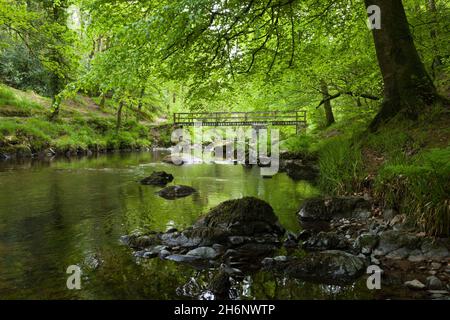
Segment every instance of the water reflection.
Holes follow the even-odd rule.
[[[207,270],[199,272],[186,266],[156,259],[136,262],[130,251],[119,243],[118,238],[137,229],[149,229],[163,231],[173,227],[181,229],[191,224],[210,208],[225,200],[247,196],[256,196],[270,202],[285,228],[295,231],[298,227],[295,214],[302,200],[317,193],[311,185],[301,182],[296,183],[282,173],[270,179],[261,179],[258,168],[249,169],[238,165],[203,164],[199,165],[173,166],[159,162],[158,153],[131,153],[96,156],[77,159],[58,159],[43,161],[0,162],[0,298],[71,299],[79,298],[88,299],[151,299],[198,298],[211,276],[211,272]],[[244,299],[309,298],[343,297],[358,292],[356,288],[332,290],[315,285],[277,278],[272,275],[261,272],[234,284],[235,296]],[[171,201],[165,200],[157,195],[158,187],[140,185],[137,181],[149,174],[154,170],[164,170],[173,174],[175,178],[172,183],[190,185],[199,191],[195,195]],[[83,268],[82,290],[66,290],[66,267],[76,263]],[[93,255],[102,264],[97,268],[93,267],[88,261]]]

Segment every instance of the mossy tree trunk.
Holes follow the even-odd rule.
[[[122,122],[122,112],[124,104],[124,102],[122,101],[120,101],[119,106],[117,112],[116,129],[116,134],[120,130]]]
[[[366,6],[375,5],[379,6],[381,10],[381,29],[372,29],[377,57],[384,83],[384,100],[378,113],[370,125],[371,130],[376,130],[380,124],[391,119],[400,112],[404,113],[409,118],[416,119],[424,107],[433,103],[438,99],[437,93],[432,81],[426,72],[423,64],[418,54],[412,38],[404,8],[401,0],[365,0]]]
[[[136,120],[138,123],[141,119],[142,118],[141,115],[143,103],[143,99],[145,92],[145,87],[142,87],[140,93],[139,100],[137,108],[136,116]]]
[[[439,24],[438,17],[438,13],[436,5],[435,0],[427,0],[427,7],[432,17],[431,25],[430,30],[430,36],[432,40],[432,48],[434,56],[431,68],[432,70],[432,75],[436,80],[441,75],[442,71],[443,61],[442,63],[442,58],[439,53],[438,44],[438,22]]]
[[[58,96],[63,89],[65,85],[65,80],[61,75],[61,71],[65,63],[64,58],[61,52],[54,48],[50,52],[49,58],[51,62],[58,66],[58,70],[53,70],[51,74],[50,83],[50,88],[52,99],[52,106],[50,118],[52,121],[57,119],[59,115],[61,102],[61,98]],[[67,5],[66,1],[60,1],[54,4],[48,5],[49,16],[53,21],[61,26],[66,26],[66,21],[67,17],[66,10]],[[56,40],[63,43],[62,36],[60,33],[55,31],[53,34]]]
[[[104,110],[106,101],[106,98],[105,93],[102,92],[100,95],[101,99],[99,105],[100,110]]]
[[[325,80],[321,80],[321,90],[323,97],[324,103],[324,107],[326,118],[326,125],[327,127],[335,123],[335,121],[332,109],[331,103],[329,99],[330,95],[329,97],[328,85]]]

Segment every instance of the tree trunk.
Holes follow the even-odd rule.
[[[420,109],[427,105],[431,104],[438,99],[436,90],[430,78],[427,74],[423,64],[418,54],[411,35],[403,5],[401,0],[365,0],[366,6],[377,5],[381,8],[381,29],[373,29],[373,34],[377,58],[383,78],[384,84],[384,100],[378,113],[370,125],[370,129],[376,130],[380,124],[389,120],[400,112],[413,119],[417,119]]]
[[[99,106],[100,110],[104,110],[105,105],[106,101],[105,93],[101,92],[103,93],[100,94],[101,98]]]
[[[119,105],[117,113],[116,130],[116,133],[118,133],[120,129],[122,121],[122,112],[123,106],[124,104],[122,100],[119,104]]]
[[[61,99],[57,96],[62,90],[64,86],[64,81],[60,75],[56,72],[52,70],[50,80],[50,88],[52,99],[52,109],[50,117],[52,121],[57,119],[59,115]],[[49,9],[50,10],[52,21],[60,25],[66,25],[64,7],[65,3],[63,0],[61,3],[53,5],[53,7]],[[57,64],[59,69],[64,63],[63,58],[60,52],[56,49],[51,49],[50,54],[50,58],[51,62]],[[61,35],[56,33],[56,38],[60,40]]]
[[[145,92],[145,87],[142,87],[141,90],[139,98],[138,107],[137,105],[136,121],[139,122],[141,118],[141,114],[143,102],[142,100],[144,96]]]
[[[53,96],[52,101],[51,108],[50,121],[53,121],[57,119],[59,115],[60,109],[61,99],[57,96]]]
[[[327,127],[334,123],[335,121],[332,109],[330,100],[326,100],[329,98],[328,86],[327,83],[323,80],[321,80],[321,91],[323,96],[324,104],[323,103],[326,116],[326,125]]]
[[[439,70],[443,65],[442,61],[442,57],[439,55],[439,51],[437,43],[438,43],[438,23],[437,10],[435,0],[427,0],[427,6],[430,13],[432,17],[430,35],[432,42],[432,47],[434,55],[432,65],[431,67],[432,71],[432,75],[435,80],[438,77],[441,70]]]

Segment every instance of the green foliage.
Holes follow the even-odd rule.
[[[282,142],[281,147],[286,150],[293,153],[298,154],[306,154],[311,152],[312,151],[312,147],[315,142],[317,142],[313,136],[307,134],[304,134],[300,135],[294,135],[283,141]]]
[[[319,153],[319,164],[320,170],[319,185],[324,191],[330,194],[336,194],[340,195],[354,192],[360,189],[360,185],[365,175],[360,145],[353,141],[344,137],[334,137],[323,143],[320,148]]]
[[[450,146],[445,149],[433,149],[425,151],[410,164],[394,165],[386,165],[380,170],[376,180],[376,190],[377,194],[383,201],[386,206],[395,207],[402,213],[406,213],[411,220],[421,229],[429,234],[443,236],[448,236],[450,232],[450,200],[449,196],[450,192]]]
[[[10,86],[23,90],[33,90],[42,95],[50,96],[50,74],[45,69],[39,59],[30,53],[30,52],[24,44],[11,42],[4,50],[0,50],[0,62],[1,60],[0,77],[1,81]]]
[[[7,49],[0,51],[0,55],[6,68],[0,74],[4,81],[19,88],[32,89],[44,94],[54,96],[60,93],[76,74],[79,61],[78,52],[75,48],[79,49],[76,33],[67,26],[69,0],[49,1],[20,1],[2,0],[0,12],[0,39],[4,39],[0,44],[4,45]]]

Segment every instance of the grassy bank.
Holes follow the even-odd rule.
[[[423,115],[419,121],[414,122],[402,119],[394,119],[383,127],[376,133],[370,133],[366,131],[369,119],[350,119],[344,122],[340,122],[324,130],[318,130],[299,137],[289,139],[286,144],[291,151],[302,153],[313,153],[319,156],[320,171],[319,186],[328,195],[344,195],[369,193],[380,206],[394,209],[401,214],[405,214],[411,223],[421,230],[433,235],[450,235],[450,126],[450,114],[448,109],[437,107],[432,111]]]
[[[115,106],[111,103],[102,109],[90,98],[79,96],[72,100],[63,102],[60,117],[55,121],[49,121],[50,100],[30,92],[23,92],[0,84],[0,153],[9,156],[29,156],[51,150],[56,153],[65,154],[83,153],[89,151],[99,152],[111,150],[137,149],[150,146],[152,142],[148,121],[137,122],[134,116],[124,111],[121,129],[116,131],[116,123]]]

